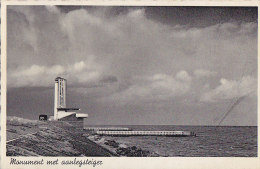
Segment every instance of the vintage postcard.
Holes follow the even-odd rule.
[[[258,1],[82,1],[21,1],[3,0],[1,6],[1,134],[1,164],[2,169],[22,168],[130,168],[240,168],[255,169],[260,167],[258,140],[259,136],[258,127],[259,118],[258,105]]]

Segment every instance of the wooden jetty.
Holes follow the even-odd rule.
[[[85,127],[84,130],[97,131],[132,131],[132,129],[130,128],[114,127]]]
[[[161,136],[178,137],[182,137],[195,136],[197,135],[193,132],[189,131],[95,131],[95,134],[99,135],[112,136],[119,136],[123,137],[128,136]]]

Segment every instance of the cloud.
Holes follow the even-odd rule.
[[[204,85],[216,86],[220,76],[229,79],[240,79],[242,71],[247,71],[244,75],[256,76],[257,50],[257,23],[243,23],[230,22],[213,25],[201,28],[194,27],[187,25],[172,26],[171,24],[159,22],[146,15],[145,8],[141,9],[133,8],[117,15],[106,16],[102,10],[77,9],[64,13],[54,6],[14,6],[8,8],[7,15],[8,37],[8,47],[7,51],[8,59],[8,87],[43,86],[49,86],[53,83],[53,79],[58,76],[64,76],[69,82],[73,82],[79,86],[83,85],[118,82],[114,91],[119,93],[125,90],[126,95],[132,95],[155,96],[161,95],[178,96],[184,94],[192,88],[192,94],[199,98]],[[143,77],[143,81],[134,79],[138,76]],[[198,79],[203,77],[203,82]],[[247,65],[246,69],[242,65]]]
[[[181,71],[176,74],[176,78],[183,81],[187,81],[187,82],[191,81],[191,78],[187,72],[182,70],[183,71]]]
[[[52,5],[48,6],[45,6],[48,11],[55,14],[60,14],[60,10],[55,6],[50,6]]]
[[[23,8],[17,8],[10,6],[9,9],[13,10],[13,11],[17,16],[17,14],[21,14],[21,18],[25,21],[24,22],[20,22],[20,29],[18,29],[16,33],[19,33],[20,41],[23,43],[27,44],[31,47],[36,51],[38,50],[38,45],[37,28],[34,24],[37,22],[36,17],[32,11],[31,12],[30,8],[26,8],[22,9]]]
[[[128,88],[119,93],[114,94],[116,95],[109,96],[114,99],[119,99],[120,101],[139,100],[147,101],[156,100],[162,100],[171,98],[181,96],[185,94],[190,90],[191,86],[191,80],[192,80],[188,73],[185,71],[179,71],[175,76],[175,77],[170,75],[164,74],[155,74],[151,76],[148,77],[138,78],[136,82]]]
[[[203,69],[196,69],[193,73],[195,76],[195,77],[199,78],[206,77],[208,77],[214,76],[218,73],[207,70]]]
[[[201,101],[206,102],[216,102],[222,100],[232,99],[237,98],[248,95],[252,92],[255,92],[256,94],[257,88],[257,80],[254,78],[249,76],[245,76],[240,80],[234,81],[236,80],[229,80],[222,78],[220,81],[220,85],[214,89],[203,94],[201,98]]]
[[[69,78],[71,82],[73,82],[72,86],[79,86],[98,85],[106,83],[112,83],[117,81],[117,78],[113,76],[104,74],[101,71],[93,62],[90,63],[86,61],[81,61],[75,63],[71,65],[64,66],[60,65],[47,66],[33,65],[28,68],[19,68],[9,73],[8,84],[9,87],[49,87],[53,85],[54,79],[58,76],[62,76],[66,78]]]

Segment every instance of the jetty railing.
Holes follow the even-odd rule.
[[[97,131],[132,131],[132,129],[130,128],[114,127],[84,127],[84,130]]]
[[[193,132],[189,131],[103,131],[97,130],[99,131],[95,131],[95,134],[99,135],[114,136],[177,136],[175,137],[180,136],[184,137],[187,136],[195,136],[197,135]]]

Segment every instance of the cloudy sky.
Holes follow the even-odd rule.
[[[89,118],[85,121],[89,124],[144,124],[203,125],[217,125],[223,116],[234,104],[238,103],[223,121],[222,125],[257,125],[257,8],[171,7],[112,7],[48,6],[8,6],[7,17],[7,59],[8,75],[7,110],[9,116],[18,116],[31,119],[37,119],[39,114],[53,114],[53,104],[54,82],[55,77],[62,76],[68,80],[67,106],[72,107],[80,107],[82,112],[89,113]]]

